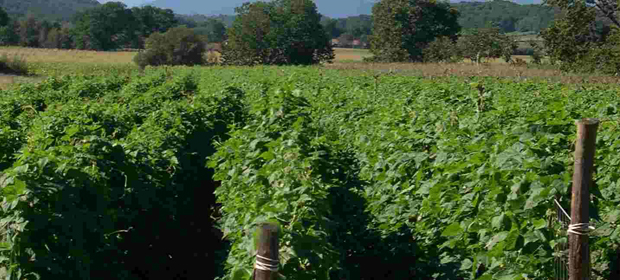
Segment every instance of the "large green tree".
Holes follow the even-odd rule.
[[[616,27],[620,27],[620,7],[617,0],[545,0],[545,3],[552,6],[558,7],[565,12],[569,11],[574,13],[579,11],[583,12],[585,10],[581,7],[587,7],[595,11],[596,14],[599,18],[604,19]]]
[[[562,17],[555,20],[549,28],[545,29],[541,32],[541,36],[544,40],[545,46],[548,54],[552,62],[561,62],[566,71],[570,68],[576,67],[588,57],[591,50],[596,44],[594,28],[595,11],[592,7],[588,7],[584,2],[567,9]]]
[[[0,27],[6,26],[10,23],[10,19],[8,14],[4,8],[0,7]]]
[[[0,45],[4,46],[17,44],[19,40],[19,36],[16,31],[18,30],[18,22],[12,21],[8,14],[4,8],[0,7]]]
[[[372,53],[376,61],[392,62],[423,61],[423,49],[438,36],[455,37],[461,28],[458,22],[459,11],[450,7],[448,3],[440,2],[433,0],[381,0],[373,6],[373,31],[370,40]]]
[[[315,64],[325,61],[331,61],[334,57],[329,37],[320,23],[321,16],[318,12],[315,3],[311,0],[276,0],[269,2],[258,1],[251,3],[246,3],[236,9],[237,16],[233,25],[227,32],[228,41],[223,47],[223,59],[225,63],[237,65],[252,65],[261,64],[284,65],[288,64],[299,65]]]
[[[131,10],[127,9],[126,5],[121,2],[110,2],[77,15],[75,31],[76,47],[80,49],[109,50],[118,48],[130,42],[134,39],[134,35],[138,26],[135,18]]]
[[[39,47],[39,34],[41,27],[41,23],[37,21],[33,15],[28,15],[28,17],[19,21],[18,24],[18,31],[17,33],[19,37],[19,45],[25,47]]]
[[[554,21],[551,26],[540,33],[544,41],[546,51],[552,63],[558,63],[563,71],[583,71],[587,72],[598,71],[617,75],[620,71],[620,58],[617,54],[618,48],[618,31],[620,27],[618,17],[618,8],[615,1],[601,0],[578,0],[574,1],[560,0],[550,0],[546,3],[560,8],[562,12],[561,16]]]
[[[144,48],[145,39],[155,32],[165,33],[169,29],[177,25],[178,21],[175,17],[174,12],[170,9],[163,9],[148,5],[141,7],[134,7],[130,10],[135,19],[136,27],[132,28],[136,31],[136,35],[132,41],[132,46],[136,48]]]
[[[207,37],[209,43],[220,43],[226,40],[226,27],[224,23],[220,20],[213,18],[208,18],[207,20],[199,23],[198,27],[194,29],[197,34],[204,35]]]

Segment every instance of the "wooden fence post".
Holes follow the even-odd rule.
[[[571,205],[571,224],[569,228],[569,280],[590,280],[589,235],[589,208],[590,194],[589,189],[592,183],[592,176],[594,164],[596,137],[597,129],[600,122],[596,119],[584,119],[576,122],[577,128],[577,138],[575,148],[574,168]]]
[[[279,260],[278,228],[278,224],[266,223],[262,224],[258,232],[258,246],[254,269],[253,278],[255,280],[274,280],[278,270]]]

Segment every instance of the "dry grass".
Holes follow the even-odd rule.
[[[334,48],[335,57],[334,61],[339,62],[362,62],[364,57],[368,57],[371,56],[370,52],[366,49],[356,49],[338,48]],[[220,62],[221,53],[218,51],[211,51],[207,53],[207,57],[209,62]]]
[[[371,57],[372,55],[368,49],[362,49],[340,48],[334,48],[335,54],[335,58],[334,62],[362,62],[364,57]],[[505,62],[503,58],[499,58],[497,59],[486,59],[485,62],[491,64],[501,64],[508,65],[509,63]],[[532,61],[532,57],[527,55],[515,55],[511,57],[514,59],[512,60],[521,59],[529,63]],[[464,59],[464,62],[470,63],[472,61],[468,59]]]
[[[334,48],[335,57],[335,61],[337,62],[352,61],[363,61],[363,58],[372,56],[372,54],[370,54],[369,50],[365,49],[361,49],[339,48]]]
[[[561,75],[560,71],[553,69],[547,69],[520,67],[512,66],[508,64],[490,63],[485,63],[478,65],[471,63],[456,63],[452,64],[444,63],[354,63],[341,63],[335,62],[331,64],[326,64],[327,68],[346,70],[358,70],[388,72],[403,74],[412,74],[418,76],[427,76],[431,77],[442,76],[480,76],[503,77],[551,77]]]
[[[0,56],[4,54],[10,57],[17,55],[24,57],[28,63],[74,63],[97,64],[133,64],[133,57],[138,53],[134,51],[104,52],[98,51],[74,50],[50,49],[27,48],[14,47],[0,47]],[[362,62],[363,58],[372,56],[368,49],[358,49],[334,48],[335,52],[335,62]],[[502,59],[488,60],[488,62],[494,64],[506,64]],[[515,56],[515,58],[520,58],[529,61],[530,56]],[[219,53],[214,53],[209,56],[219,56]]]
[[[353,72],[390,73],[431,78],[440,77],[490,77],[515,79],[520,81],[527,80],[545,80],[549,81],[575,84],[590,83],[620,84],[620,77],[591,74],[575,74],[563,73],[557,69],[532,66],[515,66],[505,63],[484,63],[480,65],[476,65],[472,63],[456,63],[452,64],[436,63],[389,63],[335,62],[331,64],[325,64],[325,68],[344,70],[348,72]]]
[[[0,56],[5,54],[12,58],[15,55],[22,56],[29,63],[74,63],[119,64],[131,64],[133,58],[138,52],[128,52],[130,51],[118,52],[105,52],[78,50],[45,49],[13,47],[0,47]]]
[[[331,64],[324,64],[326,68],[332,69],[347,70],[352,74],[361,72],[386,73],[390,72],[402,75],[409,75],[425,77],[470,77],[474,76],[491,77],[507,77],[520,79],[543,79],[571,83],[619,83],[619,78],[610,76],[597,76],[593,74],[567,74],[550,67],[544,68],[527,65],[527,67],[510,65],[500,59],[489,61],[479,66],[466,62],[454,64],[437,63],[433,64],[411,63],[397,63],[387,64],[362,62],[363,57],[370,55],[369,51],[364,49],[351,49],[335,48],[336,60]],[[4,89],[13,84],[25,82],[37,82],[50,75],[76,74],[107,75],[111,73],[129,73],[138,69],[131,60],[137,53],[132,51],[116,52],[105,52],[72,50],[42,49],[11,47],[0,47],[0,56],[4,54],[8,56],[21,55],[37,77],[0,76],[0,88]],[[529,61],[529,56],[514,56]],[[217,53],[210,55],[212,59],[217,59]]]

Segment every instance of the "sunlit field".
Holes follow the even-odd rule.
[[[24,58],[31,63],[78,63],[101,64],[133,64],[132,59],[138,53],[135,51],[121,51],[109,52],[81,50],[48,49],[13,47],[0,47],[0,56],[5,54],[11,57],[16,55]],[[362,61],[364,57],[372,56],[367,49],[353,49],[335,48],[336,61]]]
[[[371,72],[383,75],[393,73],[422,77],[447,77],[451,76],[464,77],[480,76],[487,77],[509,77],[519,79],[531,79],[536,78],[573,83],[597,82],[610,83],[617,83],[619,79],[609,76],[596,76],[592,74],[572,74],[562,73],[552,66],[535,66],[531,64],[518,66],[509,64],[502,59],[485,60],[483,64],[477,65],[466,59],[461,63],[369,63],[363,62],[364,57],[372,56],[367,49],[357,49],[335,48],[335,61],[317,67],[342,70],[344,74],[350,74],[355,75],[361,72]],[[26,82],[35,83],[43,80],[50,76],[58,76],[70,74],[104,76],[116,73],[127,74],[141,71],[132,61],[137,52],[133,51],[103,52],[75,50],[46,49],[11,47],[0,47],[0,57],[5,54],[9,57],[17,56],[26,59],[31,76],[0,75],[0,89],[5,89],[13,85]],[[529,63],[532,59],[528,56],[513,56],[524,60]],[[225,67],[208,66],[209,68],[220,69]]]
[[[337,62],[356,61],[363,61],[364,56],[365,57],[370,57],[372,56],[368,49],[362,49],[340,48],[334,48],[335,54],[335,61]]]
[[[133,58],[137,52],[120,51],[116,52],[87,51],[85,50],[75,50],[32,48],[10,47],[0,47],[0,56],[5,54],[11,57],[16,55],[25,58],[27,62],[36,63],[77,63],[114,64],[131,64]]]
[[[18,56],[24,58],[29,63],[39,64],[44,63],[52,63],[56,64],[73,63],[97,65],[128,65],[133,66],[133,59],[137,52],[135,51],[124,51],[108,52],[79,50],[47,49],[12,47],[0,47],[0,56],[5,54],[10,57]],[[335,48],[335,58],[334,62],[362,62],[365,57],[372,57],[371,53],[366,49],[357,49]],[[507,64],[501,59],[492,59],[486,62],[496,64]],[[513,56],[529,62],[531,60],[529,56]]]

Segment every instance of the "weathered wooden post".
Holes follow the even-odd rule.
[[[571,207],[571,223],[568,230],[569,238],[569,280],[590,280],[589,240],[589,208],[590,194],[589,189],[592,184],[592,176],[594,164],[596,137],[597,129],[600,122],[596,119],[584,119],[576,122],[577,128],[577,138],[575,148],[574,168]]]
[[[262,224],[258,232],[258,246],[254,269],[253,280],[273,280],[278,271],[279,260],[278,225],[273,223]]]

